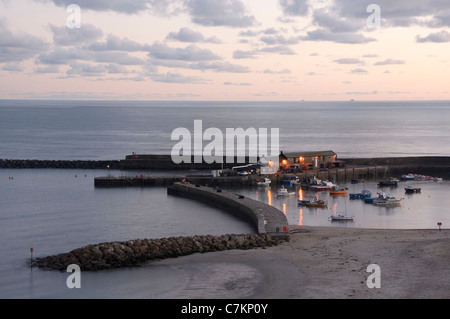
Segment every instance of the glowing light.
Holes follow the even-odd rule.
[[[303,209],[300,209],[299,212],[299,222],[298,224],[299,226],[303,226]]]

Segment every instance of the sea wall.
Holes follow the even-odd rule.
[[[184,197],[196,200],[227,211],[244,220],[249,222],[259,234],[266,234],[273,236],[289,239],[289,225],[286,217],[281,211],[274,207],[256,200],[251,199],[241,195],[230,192],[198,185],[194,185],[187,183],[176,183],[168,189],[168,194],[171,195]]]
[[[249,186],[254,185],[254,176],[246,177],[237,176],[223,177],[213,177],[189,176],[185,177],[163,176],[127,176],[117,177],[109,176],[107,177],[98,177],[94,179],[94,184],[96,188],[133,187],[152,187],[156,186],[160,187],[165,186],[170,186],[177,182],[181,182],[185,180],[193,184],[198,184],[206,186],[214,186],[221,187],[225,186],[229,187],[238,186]]]
[[[16,160],[0,159],[0,168],[7,169],[106,169],[116,169],[120,169],[120,161],[93,161],[71,160]]]
[[[173,258],[199,253],[203,253],[238,249],[244,250],[269,247],[282,243],[284,240],[278,237],[272,237],[268,235],[249,234],[247,235],[225,235],[215,236],[209,235],[203,236],[181,237],[174,237],[162,239],[141,239],[122,242],[103,243],[94,245],[90,245],[70,251],[72,252],[41,258],[36,258],[31,265],[46,270],[52,270],[65,271],[70,264],[78,265],[82,271],[96,271],[128,267],[135,267],[140,265],[145,262],[162,259]]]
[[[191,160],[187,163],[174,164],[171,155],[128,155],[125,159],[120,161],[120,168],[124,170],[137,170],[141,169],[156,170],[196,170],[207,169],[211,170],[230,169],[236,166],[245,165],[250,163],[249,158],[245,158],[241,164],[236,156],[231,162],[225,157],[223,158],[222,163],[207,163],[204,161],[196,164],[194,156],[191,156]]]

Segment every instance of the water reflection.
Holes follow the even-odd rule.
[[[364,199],[350,200],[349,196],[331,196],[329,192],[316,192],[293,187],[289,187],[289,192],[295,192],[297,196],[278,197],[276,184],[271,188],[238,188],[240,192],[251,198],[259,200],[277,208],[285,214],[290,225],[315,226],[357,227],[368,228],[405,229],[437,228],[437,222],[444,222],[450,226],[450,214],[445,214],[450,203],[450,198],[447,194],[450,189],[450,182],[438,183],[422,182],[422,194],[405,195],[404,186],[393,189],[383,189],[396,198],[404,198],[400,207],[379,207],[365,203]],[[352,184],[342,185],[349,188],[349,194],[360,193],[364,190],[369,190],[374,194],[384,190],[379,188],[376,182],[367,182],[363,184]],[[298,200],[302,201],[312,197],[329,202],[328,208],[321,208],[299,207]],[[336,216],[340,214],[355,216],[355,223],[346,225],[336,224],[331,224],[328,218],[332,215]],[[403,182],[405,187],[409,185],[408,182]]]

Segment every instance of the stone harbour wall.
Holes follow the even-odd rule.
[[[5,169],[106,169],[116,169],[120,169],[120,162],[115,160],[107,161],[93,161],[71,160],[30,160],[0,159],[0,168]]]
[[[128,267],[135,267],[149,261],[168,258],[172,258],[194,254],[238,249],[243,250],[260,248],[264,248],[277,245],[285,241],[283,238],[266,235],[250,234],[246,235],[226,235],[214,236],[210,235],[186,237],[174,237],[162,239],[141,239],[122,242],[103,243],[95,245],[90,245],[76,249],[71,252],[43,258],[36,258],[31,266],[40,268],[44,270],[51,270],[66,271],[68,266],[72,264],[78,265],[82,271],[96,271]]]

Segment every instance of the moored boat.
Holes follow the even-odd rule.
[[[379,193],[379,199],[373,202],[373,205],[376,206],[387,207],[391,207],[400,206],[403,199],[397,199],[394,197],[382,192],[383,193]]]
[[[311,197],[309,201],[301,200],[298,201],[299,206],[305,206],[311,208],[327,208],[328,206],[328,202],[323,200],[320,200],[315,197]]]
[[[415,188],[411,186],[409,186],[405,188],[405,193],[410,194],[421,193],[421,188]]]
[[[314,191],[318,192],[325,191],[329,191],[333,189],[333,188],[337,186],[331,182],[327,181],[321,181],[317,184],[309,186],[311,190]]]
[[[347,195],[348,193],[348,188],[346,188],[343,186],[336,186],[330,191],[330,195]]]
[[[389,179],[391,180],[380,181],[378,184],[379,187],[394,187],[398,186],[398,184],[399,180],[394,178]]]
[[[267,178],[263,178],[265,179],[260,179],[256,180],[256,186],[261,186],[263,187],[270,186],[271,182],[271,180]]]
[[[333,223],[334,220],[334,222],[338,221],[339,222],[343,222],[354,221],[354,217],[353,216],[339,215],[335,216],[333,214],[330,218]]]
[[[277,195],[280,196],[292,196],[296,194],[297,193],[293,192],[289,193],[287,189],[284,186],[279,189],[278,188]]]
[[[369,198],[373,195],[372,194],[371,192],[367,190],[363,190],[361,193],[351,194],[350,195],[350,199],[362,199]]]

